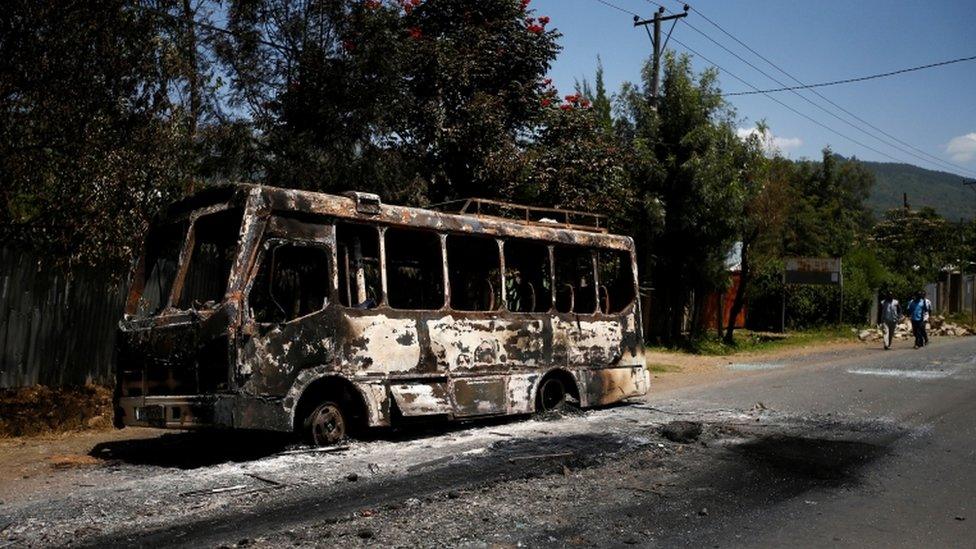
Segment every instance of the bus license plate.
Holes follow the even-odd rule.
[[[164,406],[154,405],[152,406],[148,406],[137,408],[136,413],[136,419],[140,421],[160,421],[164,420]]]

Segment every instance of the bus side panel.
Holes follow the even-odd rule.
[[[567,367],[572,368],[584,367],[589,368],[597,368],[609,366],[620,360],[622,353],[623,327],[619,319],[609,320],[600,320],[582,319],[573,315],[559,315],[554,318],[553,323],[554,339],[560,341],[565,362],[559,361]]]
[[[581,371],[585,388],[586,406],[595,406],[611,404],[629,398],[646,394],[648,386],[648,376],[645,368],[635,366],[585,370]]]

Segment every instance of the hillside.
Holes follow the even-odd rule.
[[[962,184],[969,179],[950,173],[930,170],[907,164],[860,161],[876,176],[876,182],[868,201],[869,206],[879,217],[885,210],[902,206],[903,193],[907,193],[909,204],[914,208],[929,206],[948,219],[973,218],[976,214],[976,192]]]

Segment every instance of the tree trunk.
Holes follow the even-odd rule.
[[[748,252],[749,248],[748,244],[744,241],[742,246],[741,255],[741,266],[739,283],[730,312],[726,331],[724,339],[724,343],[731,345],[734,343],[734,332],[736,320],[744,305],[746,289],[751,277],[751,273]]]

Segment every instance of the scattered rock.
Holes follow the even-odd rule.
[[[698,515],[701,516],[708,516],[709,513],[707,508],[703,508],[698,511]]]
[[[357,531],[357,536],[362,539],[371,539],[375,536],[372,530],[363,528]]]
[[[419,506],[421,505],[421,501],[417,498],[409,498],[404,502],[407,507],[414,507]]]
[[[451,490],[453,491],[449,491],[447,495],[449,499],[457,499],[461,497],[461,495],[459,492],[455,491]]]
[[[958,521],[964,521],[966,520],[965,517],[961,516],[955,516],[954,519]]]
[[[681,421],[672,421],[663,427],[661,433],[666,438],[674,442],[683,443],[689,443],[698,439],[702,433],[703,428],[701,422]]]
[[[355,482],[359,480],[359,475],[355,473],[351,473],[346,476],[346,480],[350,482]]]

